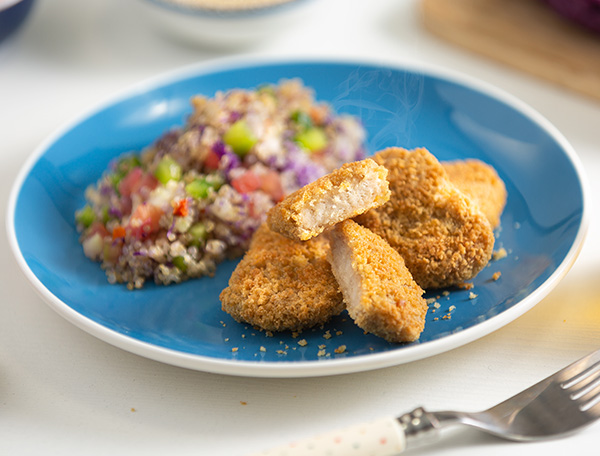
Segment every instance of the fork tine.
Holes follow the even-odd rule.
[[[579,382],[572,385],[575,387],[570,394],[571,399],[576,400],[581,398],[586,395],[600,385],[600,363],[594,372],[585,372],[589,375],[586,378],[582,378]]]
[[[580,410],[585,413],[600,417],[600,349],[579,360],[554,375],[564,380],[559,384],[561,389],[565,390],[569,390],[569,398],[577,403]]]
[[[600,370],[600,350],[598,350],[577,361],[558,372],[555,375],[563,380],[560,385],[562,389],[568,389],[587,379],[591,375]]]
[[[600,379],[594,382],[595,386],[594,388],[590,389],[586,395],[582,397],[584,401],[578,408],[583,412],[591,414],[597,417],[600,417]]]

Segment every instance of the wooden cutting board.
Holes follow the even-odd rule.
[[[542,78],[600,101],[600,35],[585,29],[561,17],[541,0],[421,0],[422,18],[427,29],[447,41]]]

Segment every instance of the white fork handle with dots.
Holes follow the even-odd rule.
[[[312,438],[300,441],[252,455],[253,456],[392,456],[401,453],[406,447],[405,431],[396,417],[390,417],[367,423],[353,426],[343,429],[319,435]]]

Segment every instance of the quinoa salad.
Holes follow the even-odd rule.
[[[264,85],[254,90],[235,89],[216,93],[213,99],[198,95],[191,99],[193,110],[182,127],[166,132],[153,143],[142,150],[125,154],[113,160],[98,182],[88,187],[85,193],[86,204],[74,214],[84,252],[87,257],[100,263],[110,283],[125,283],[129,289],[141,288],[148,279],[164,285],[213,274],[220,261],[241,256],[245,251],[254,232],[265,219],[268,210],[287,195],[348,162],[365,158],[364,129],[357,119],[348,115],[337,115],[329,105],[315,100],[313,92],[298,79]]]

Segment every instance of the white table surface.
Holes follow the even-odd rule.
[[[189,64],[231,55],[364,57],[431,63],[485,80],[517,96],[547,117],[573,145],[591,178],[590,229],[584,248],[570,272],[546,298],[522,317],[482,339],[441,355],[404,365],[368,372],[309,379],[266,379],[223,376],[172,367],[125,352],[88,335],[56,314],[38,297],[16,265],[5,235],[0,237],[2,294],[0,309],[0,455],[192,455],[231,456],[242,455],[327,429],[399,413],[423,404],[431,409],[482,409],[499,402],[600,346],[600,211],[598,207],[600,164],[600,104],[442,42],[422,29],[417,1],[371,0],[322,0],[312,20],[300,23],[268,41],[245,51],[220,52],[180,45],[155,33],[139,15],[138,5],[131,0],[40,0],[21,33],[0,45],[0,205],[3,215],[14,176],[37,145],[62,124],[114,93],[148,77]],[[407,453],[415,455],[556,455],[574,452],[593,455],[600,435],[600,422],[568,438],[549,442],[521,444],[508,443],[465,428],[451,431],[437,444]]]

